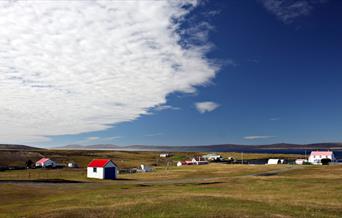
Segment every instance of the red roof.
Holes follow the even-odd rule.
[[[95,159],[91,161],[88,165],[88,167],[106,167],[104,166],[112,160],[109,159]]]
[[[35,163],[39,163],[42,164],[49,160],[49,158],[43,158],[39,160]]]
[[[332,151],[313,151],[312,150],[311,155],[316,155],[319,156],[317,155],[329,156],[333,154]]]

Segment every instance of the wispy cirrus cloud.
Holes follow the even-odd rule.
[[[93,136],[91,137],[86,138],[87,141],[95,141],[100,139],[100,137]]]
[[[74,144],[83,144],[81,145],[92,143],[106,143],[122,138],[121,136],[102,137],[94,136],[89,136],[91,137],[87,137],[81,140],[75,141],[71,143]]]
[[[246,140],[251,140],[266,139],[275,138],[275,136],[264,136],[258,135],[254,135],[252,136],[248,136],[242,137]]]
[[[151,108],[167,103],[166,96],[174,92],[194,93],[197,86],[205,84],[216,74],[219,67],[204,57],[211,46],[206,42],[207,25],[202,25],[198,28],[192,28],[193,38],[199,37],[202,43],[192,44],[192,40],[184,41],[180,29],[185,18],[192,9],[197,6],[197,1],[192,0],[172,1],[164,1],[37,1],[1,1],[0,6],[0,124],[0,139],[1,143],[36,142],[49,140],[49,136],[80,133],[104,130],[117,123],[134,120],[142,115],[148,114]],[[199,25],[193,22],[192,27]]]
[[[261,0],[261,1],[265,8],[273,14],[279,19],[283,22],[287,24],[292,23],[296,18],[304,16],[308,16],[312,11],[317,4],[324,3],[328,1],[326,0]]]
[[[165,134],[161,132],[157,132],[159,133],[153,133],[144,135],[147,137],[152,137],[161,136]]]
[[[170,110],[180,110],[180,108],[178,107],[173,106],[169,105],[159,105],[154,108],[153,109],[157,111]]]
[[[219,107],[220,105],[214,102],[210,101],[207,101],[203,102],[199,102],[195,103],[195,106],[196,108],[200,113],[204,113],[213,111]]]

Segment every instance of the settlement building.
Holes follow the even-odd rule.
[[[309,162],[313,164],[322,164],[322,160],[325,159],[329,162],[334,162],[336,160],[334,155],[332,151],[312,151],[308,159]]]
[[[109,159],[95,159],[89,163],[87,169],[87,176],[88,178],[107,179],[116,179],[117,177],[117,170],[118,168],[114,162],[113,162]]]
[[[138,172],[152,172],[153,170],[153,168],[149,166],[146,166],[142,164],[140,165],[140,169],[138,169]]]
[[[172,156],[168,153],[162,153],[161,152],[160,157],[165,158]]]
[[[208,164],[208,161],[207,161],[200,157],[196,157],[191,160],[194,165],[203,165]]]
[[[53,161],[48,158],[43,158],[39,160],[35,163],[36,168],[37,167],[47,168],[50,167],[56,167],[57,164]]]
[[[308,162],[308,160],[304,159],[296,159],[295,162],[295,164],[300,165],[302,165]]]
[[[283,159],[269,159],[267,164],[271,165],[280,164],[284,164],[285,162],[285,160]]]
[[[202,157],[207,160],[210,161],[220,161],[224,159],[221,155],[215,154],[206,154],[208,155],[203,155]]]

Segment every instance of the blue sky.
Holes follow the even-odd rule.
[[[249,144],[332,142],[342,141],[342,104],[341,100],[342,62],[342,2],[311,0],[287,1],[273,0],[225,1],[221,0],[177,5],[166,3],[151,10],[155,17],[149,18],[141,8],[152,6],[131,2],[128,8],[137,10],[137,17],[127,23],[139,23],[128,30],[121,29],[99,42],[81,35],[79,41],[91,42],[78,54],[73,53],[77,46],[70,46],[72,58],[68,57],[55,68],[43,67],[34,71],[29,79],[20,73],[20,64],[41,61],[40,55],[30,57],[30,62],[15,63],[14,67],[0,63],[1,69],[15,69],[10,78],[19,81],[23,94],[14,94],[13,86],[8,86],[9,91],[1,94],[11,97],[0,99],[11,106],[1,109],[7,113],[2,126],[15,122],[19,124],[7,128],[2,136],[4,142],[33,144],[43,146],[54,146],[70,144],[97,144],[101,143],[123,145],[139,144],[160,145],[177,145],[181,146],[230,143]],[[145,30],[157,34],[146,43],[146,34],[138,38],[149,45],[135,50],[141,43],[119,54],[120,47],[114,41],[141,34]],[[82,63],[78,57],[88,61],[65,76],[72,82],[72,88],[66,87],[67,82],[58,76],[62,69]],[[85,51],[89,52],[95,43],[97,51],[112,45],[114,50],[97,53],[96,57],[106,54],[105,58],[93,61],[95,56],[82,56]],[[97,26],[102,25],[103,19],[112,19],[116,12],[129,13],[115,4],[104,17],[98,21]],[[49,43],[52,39],[50,35],[45,37],[46,28],[38,25],[33,31]],[[48,58],[59,56],[44,47],[41,52]],[[79,69],[93,69],[89,77],[75,78],[88,73]],[[45,99],[39,93],[47,91],[44,96],[52,90],[54,94]],[[12,53],[13,57],[26,54],[32,47],[19,53]],[[9,18],[12,12],[0,12],[0,16]],[[171,17],[178,19],[176,23],[165,25]],[[86,5],[84,11],[94,12],[93,6]],[[137,55],[127,60],[122,57],[131,53]],[[27,95],[26,84],[29,84],[32,95]],[[22,104],[31,110],[15,109]],[[70,20],[82,19],[71,13]],[[64,25],[57,23],[55,29],[63,29]],[[112,64],[113,56],[122,62]],[[95,88],[83,90],[86,83]],[[14,34],[17,29],[8,28],[8,32]],[[44,77],[40,76],[45,70],[50,72]],[[147,25],[140,25],[139,20],[146,21]],[[70,40],[65,32],[61,30],[66,40]],[[31,105],[35,102],[40,102],[37,108]],[[91,75],[94,71],[98,72],[95,79]],[[114,72],[124,72],[113,77]],[[3,78],[2,84],[10,84]],[[133,44],[133,39],[124,48]],[[20,134],[14,130],[19,126]],[[160,62],[153,62],[162,56]],[[114,28],[122,24],[114,23]],[[25,121],[25,116],[33,117]],[[165,23],[155,21],[164,19]],[[58,15],[52,14],[52,20]],[[81,20],[79,26],[85,25]],[[67,47],[63,52],[69,52]],[[140,74],[134,74],[138,69]]]

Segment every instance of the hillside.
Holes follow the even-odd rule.
[[[11,144],[0,144],[0,150],[42,150],[42,148],[39,148],[25,145]]]
[[[319,149],[326,149],[337,150],[342,149],[342,143],[325,143],[303,144],[296,144],[278,143],[280,144],[258,145],[246,145],[232,144],[210,145],[186,146],[171,146],[163,145],[165,146],[143,145],[138,145],[122,146],[107,144],[101,144],[84,146],[80,145],[69,145],[61,147],[58,147],[58,149],[63,149],[88,150],[125,150],[148,151],[165,151],[196,152],[200,151],[205,152],[235,151],[263,150],[270,149],[277,149],[282,150],[291,149],[289,150],[304,149],[312,150]]]

